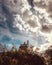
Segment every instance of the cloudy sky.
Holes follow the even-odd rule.
[[[29,40],[30,44],[35,45],[33,46],[38,46],[38,47],[43,45],[44,47],[46,43],[46,46],[52,45],[52,39],[51,41],[52,37],[52,1],[50,0],[45,1],[47,0],[0,0],[0,43],[3,43],[7,45],[7,47],[11,47],[13,42],[18,48],[19,46],[19,45],[23,43],[25,41]]]

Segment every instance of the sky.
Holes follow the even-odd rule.
[[[28,40],[29,40],[29,43],[34,46],[39,47],[41,47],[42,49],[41,45],[42,47],[42,44],[44,49],[45,44],[48,48],[49,45],[52,45],[52,39],[51,41],[52,37],[52,8],[51,10],[52,6],[52,1],[51,0],[45,1],[47,0],[14,0],[16,1],[12,0],[3,0],[5,1],[1,0],[0,1],[0,43],[5,44],[6,44],[8,48],[12,47],[12,43],[13,44],[18,48],[20,45],[21,44],[22,44]]]

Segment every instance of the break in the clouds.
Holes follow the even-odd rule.
[[[52,9],[51,11],[52,6],[50,5],[52,5],[52,1],[50,0],[45,1],[47,0],[0,0],[0,40],[2,43],[3,37],[7,37],[7,39],[11,38],[11,39],[7,41],[11,43],[12,43],[14,39],[15,41],[14,42],[18,40],[20,40],[21,44],[22,43],[27,40],[29,40],[31,44],[38,46],[46,43],[48,44],[52,44],[51,41],[52,35],[51,37],[52,31]],[[4,41],[6,41],[6,38],[4,38]],[[18,43],[20,41],[17,42]]]

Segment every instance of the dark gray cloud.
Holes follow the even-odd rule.
[[[33,0],[27,0],[29,4],[30,5],[32,6],[30,7],[34,7]]]
[[[51,32],[52,30],[52,25],[42,25],[41,31],[46,32]]]
[[[33,26],[33,28],[38,26],[37,23],[34,22],[36,21],[30,20],[27,22],[32,28]]]
[[[52,2],[49,2],[47,10],[49,14],[50,12],[50,15],[48,16],[52,17]]]

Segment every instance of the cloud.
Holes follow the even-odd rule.
[[[50,15],[49,15],[52,19],[52,1],[50,2],[49,2],[47,10]]]
[[[48,16],[49,14],[47,12],[46,9],[43,9],[40,7],[38,8],[37,4],[36,6],[35,5],[33,11],[31,10],[31,8],[27,0],[24,0],[24,1],[17,1],[16,5],[13,0],[11,1],[8,0],[6,1],[6,0],[4,0],[2,7],[3,7],[3,11],[5,13],[5,16],[8,19],[6,20],[6,24],[10,32],[17,33],[18,30],[20,32],[20,31],[26,31],[26,32],[29,32],[29,29],[31,32],[35,32],[35,30],[37,30],[38,27],[38,29],[41,28],[42,25],[42,23],[44,24],[44,21],[45,21],[45,22],[48,23],[46,22],[48,20]],[[36,2],[38,4],[38,3],[41,3],[42,4],[43,2],[47,4],[46,1],[40,1],[41,0],[33,1],[33,2]],[[45,17],[46,21],[43,19],[42,18]],[[19,6],[18,8],[16,8],[16,6]],[[34,10],[35,14],[33,13]],[[22,5],[20,6],[20,4]],[[41,22],[42,20],[43,22]],[[2,23],[2,25],[4,24]],[[23,13],[22,10],[23,10]],[[20,10],[20,13],[19,13]],[[27,8],[27,7],[29,7]],[[16,9],[18,9],[16,10]],[[14,13],[14,12],[16,12]],[[30,1],[29,2],[30,2]],[[27,6],[28,5],[28,6]],[[42,6],[42,5],[41,5]],[[27,7],[26,7],[27,6]],[[23,10],[24,9],[24,10]],[[43,21],[44,20],[44,21]],[[49,20],[50,21],[50,20]],[[2,26],[3,27],[3,26]],[[42,30],[43,30],[43,29]],[[47,32],[48,32],[48,31]]]
[[[51,32],[52,30],[52,25],[42,25],[41,31],[42,30],[44,32]]]
[[[0,34],[1,34],[0,38],[1,38],[5,35],[9,36],[10,37],[15,41],[14,39],[15,39],[19,40],[23,42],[27,40],[31,41],[30,42],[30,44],[37,45],[38,46],[44,43],[46,43],[46,39],[48,38],[49,34],[51,39],[51,34],[50,34],[52,30],[52,21],[51,23],[52,19],[51,17],[50,19],[50,13],[51,13],[50,9],[51,9],[49,2],[45,0],[44,1],[38,0],[33,0],[32,4],[30,1],[31,0],[26,1],[28,0],[14,0],[16,1],[12,0],[5,0],[0,4],[2,4],[1,9],[2,9],[1,13],[2,12],[1,16],[3,14],[2,19],[3,17],[3,15],[5,19],[6,18],[5,22],[4,20],[3,22],[3,18],[1,22],[0,20]]]
[[[43,9],[46,9],[49,14],[50,17],[52,17],[52,1],[50,0],[45,1],[47,0],[36,0],[38,1],[34,0],[33,0],[34,4],[34,6],[36,6]]]

